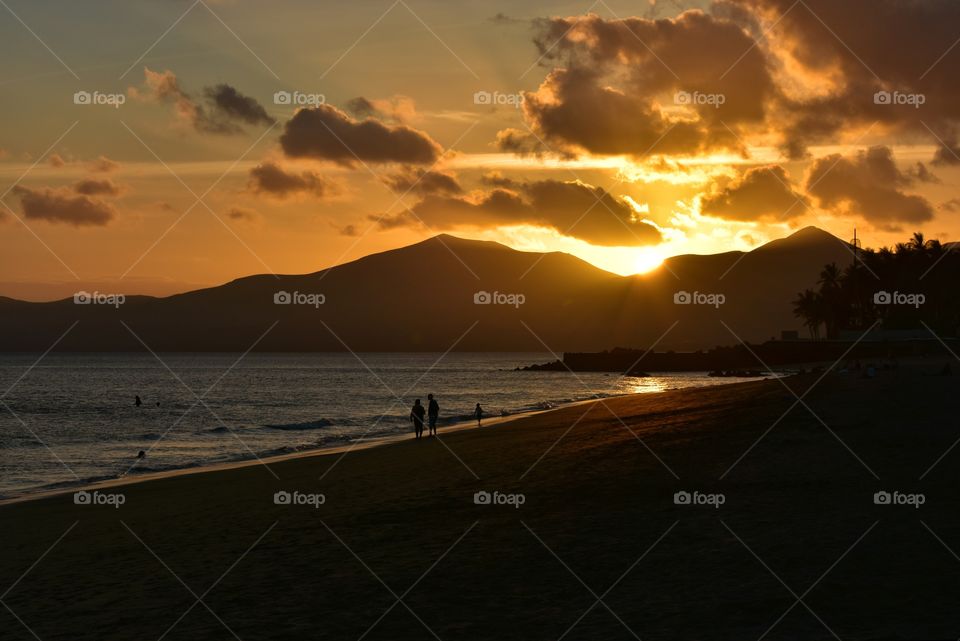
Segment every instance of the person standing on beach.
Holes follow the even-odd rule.
[[[432,393],[428,395],[428,408],[427,412],[428,418],[429,436],[437,436],[437,423],[439,412],[439,406]]]
[[[478,426],[479,428],[481,425],[481,420],[483,416],[483,410],[481,407],[480,403],[477,403],[475,409],[474,413],[477,420]]]
[[[420,399],[416,399],[410,414],[410,420],[413,422],[415,431],[415,438],[419,440],[422,436],[425,410],[421,403]]]

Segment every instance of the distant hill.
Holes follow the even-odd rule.
[[[790,308],[797,291],[813,286],[824,263],[852,261],[849,246],[827,232],[809,227],[748,252],[676,256],[649,274],[627,277],[610,274],[568,254],[521,252],[493,242],[471,241],[444,234],[410,246],[379,253],[312,274],[248,276],[223,285],[162,298],[131,297],[118,307],[102,304],[76,304],[71,300],[35,304],[0,297],[0,351],[44,351],[77,321],[55,349],[77,351],[141,351],[145,349],[133,333],[154,351],[246,351],[275,323],[254,349],[263,351],[444,351],[452,347],[459,351],[545,351],[544,343],[554,352],[649,346],[676,322],[656,349],[692,349],[736,342],[724,323],[745,340],[760,341],[799,325]],[[702,301],[709,295],[723,294],[723,305],[675,304],[676,292],[697,293]],[[480,292],[497,293],[498,300],[488,305]],[[284,293],[299,300],[283,305]]]

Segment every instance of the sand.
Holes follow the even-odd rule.
[[[779,380],[611,399],[577,405],[475,430],[440,433],[442,437],[270,462],[150,480],[101,490],[124,495],[122,507],[75,505],[70,494],[0,506],[0,639],[43,639],[623,639],[877,639],[958,638],[960,584],[958,484],[960,378],[925,376],[943,364],[930,362],[878,373],[876,378],[830,373],[799,403]],[[276,505],[277,491],[324,496],[323,505]],[[921,496],[923,505],[875,505],[877,491]],[[799,395],[819,379],[816,373],[785,381]],[[474,504],[479,491],[497,492],[502,504]],[[695,492],[700,505],[675,505],[678,491]]]

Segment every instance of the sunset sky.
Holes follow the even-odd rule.
[[[80,289],[165,295],[256,273],[304,273],[444,233],[503,242],[517,249],[567,251],[623,275],[647,271],[672,254],[746,250],[811,223],[849,239],[855,226],[867,246],[893,244],[917,230],[944,241],[960,239],[960,86],[960,4],[951,1],[807,0],[508,2],[467,3],[433,0],[359,0],[345,4],[282,0],[265,5],[251,0],[120,0],[95,2],[6,0],[0,11],[0,120],[0,294],[30,300],[61,299]]]

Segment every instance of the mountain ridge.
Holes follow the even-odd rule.
[[[823,264],[851,257],[841,240],[821,230],[801,231],[748,252],[678,256],[649,273],[631,276],[613,274],[564,252],[523,252],[492,241],[477,241],[441,235],[306,274],[245,276],[217,286],[161,297],[131,296],[121,305],[75,305],[71,299],[40,303],[17,301],[2,302],[7,313],[0,314],[0,351],[44,351],[76,321],[56,349],[102,351],[142,350],[145,343],[154,351],[245,351],[255,344],[262,351],[484,351],[591,351],[615,346],[648,347],[663,336],[658,349],[700,349],[737,340],[764,340],[784,329],[799,329],[790,304],[798,291],[813,285]],[[723,295],[723,306],[676,304],[675,297],[681,293]],[[736,338],[725,327],[735,328]]]

